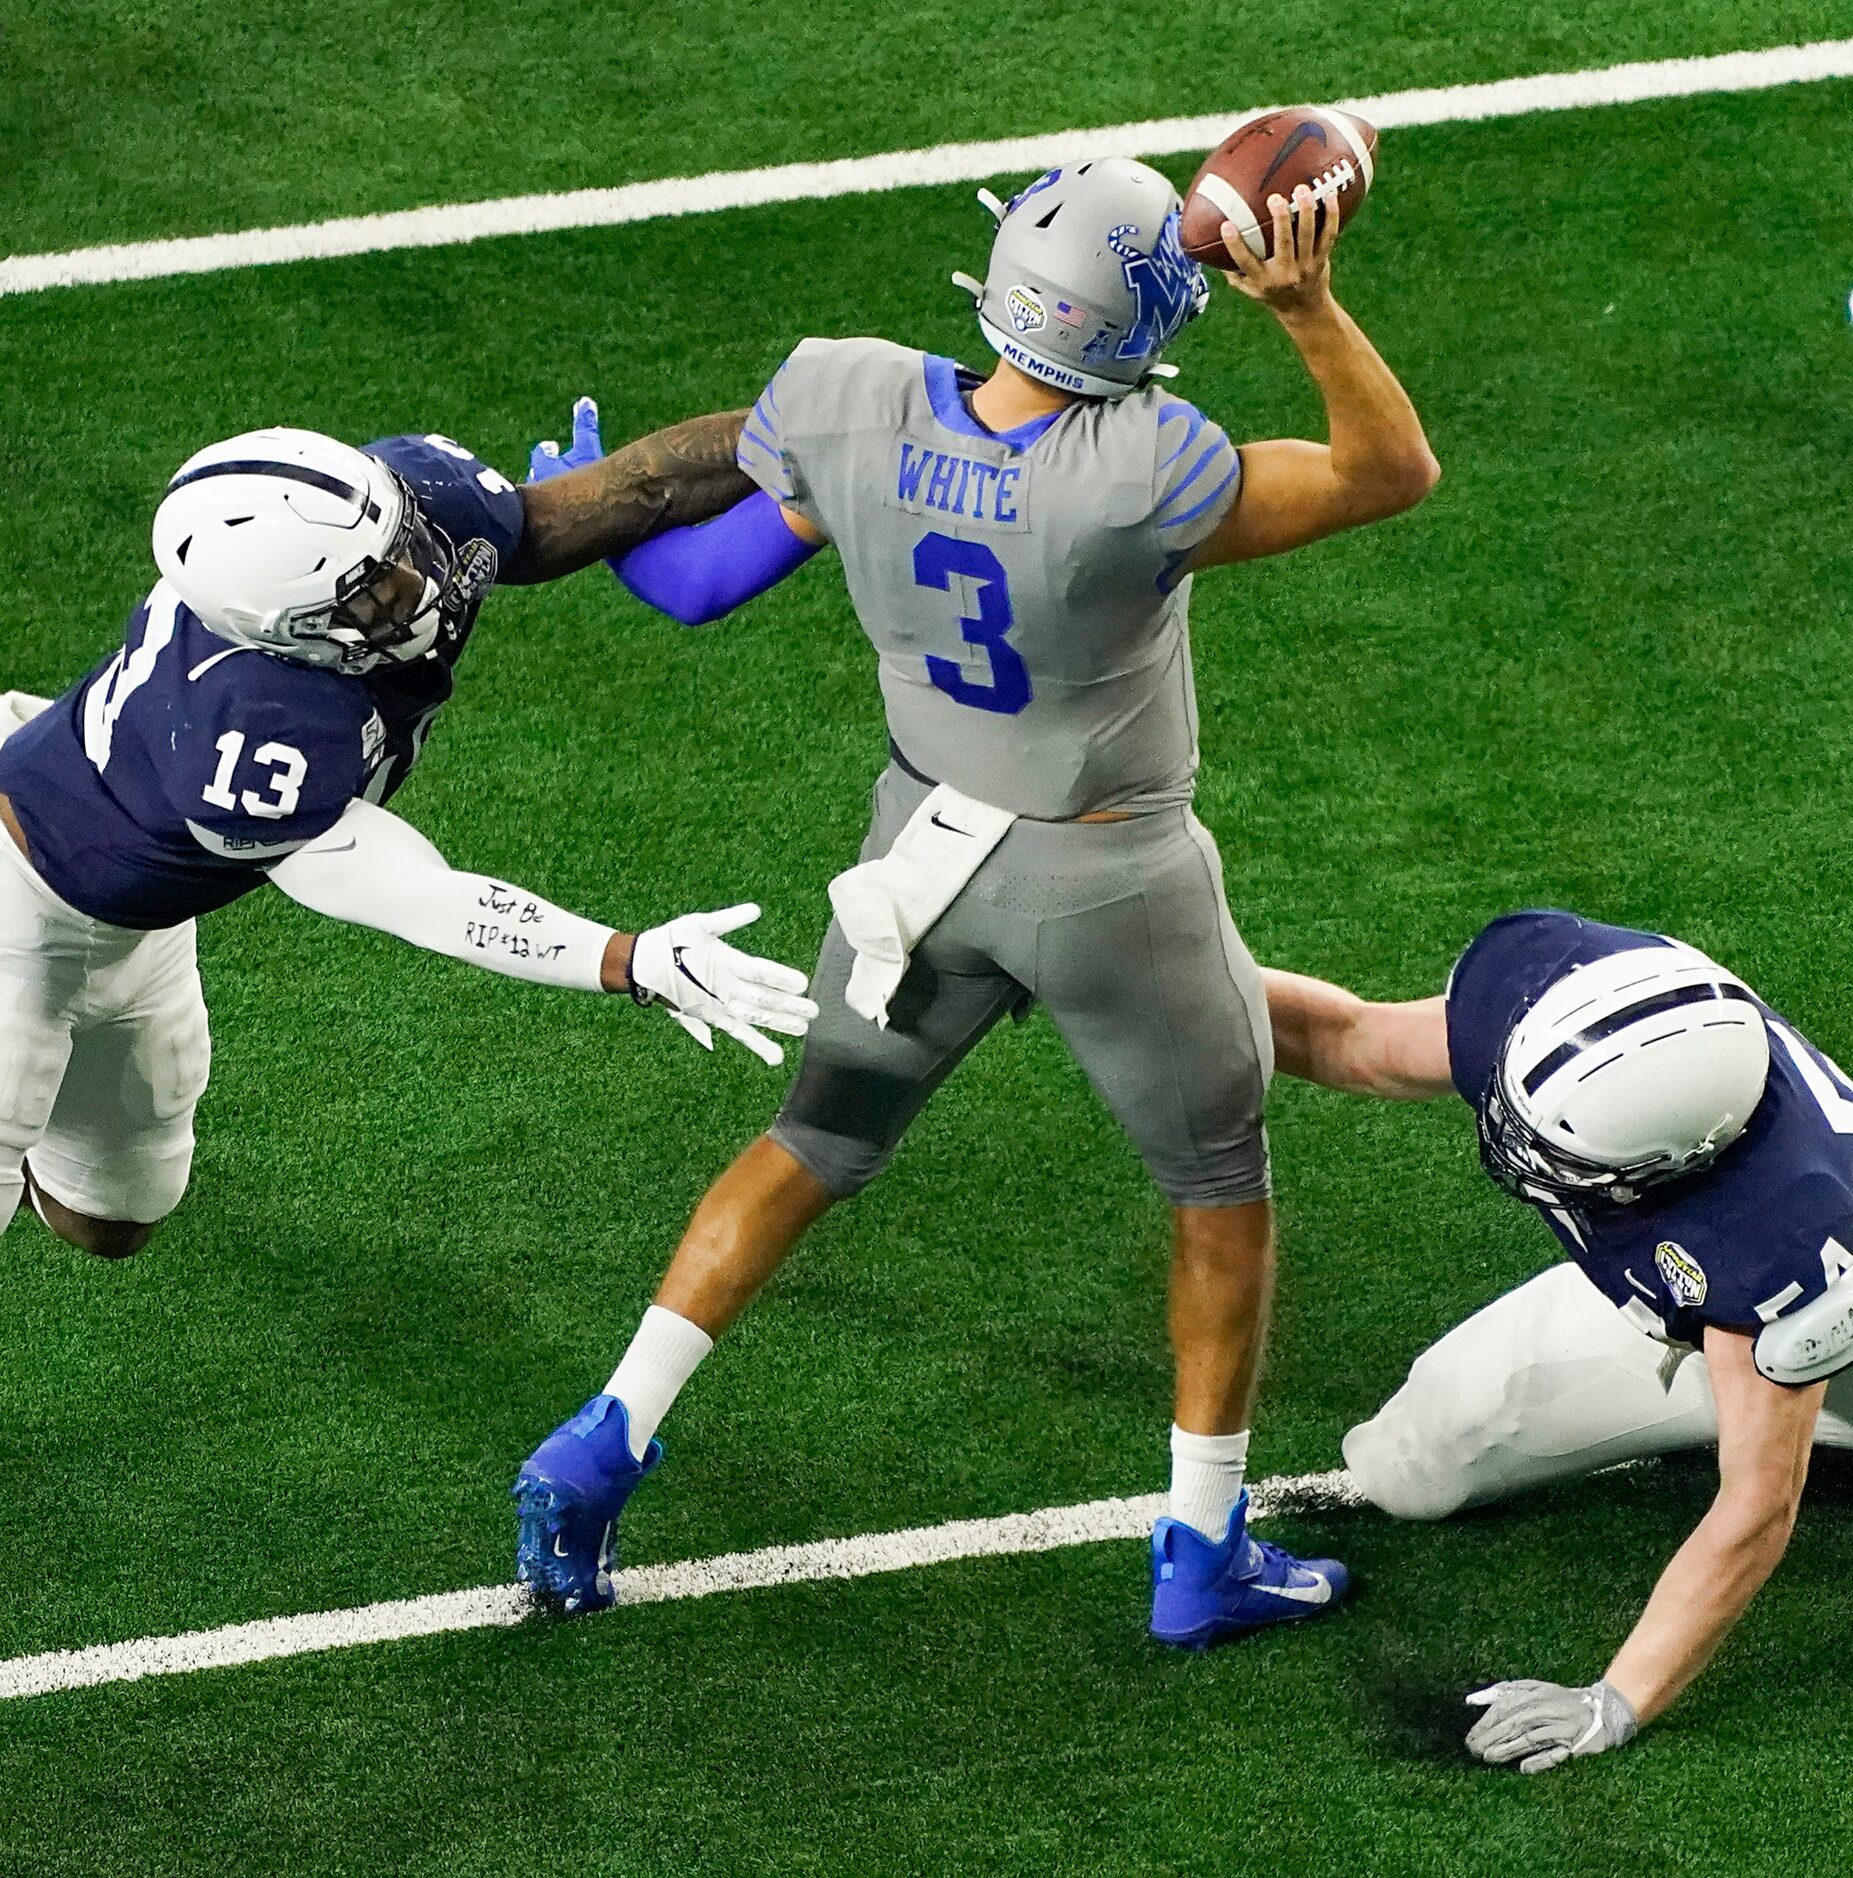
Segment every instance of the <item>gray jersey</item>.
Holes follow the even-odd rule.
[[[1240,459],[1223,431],[1183,398],[1153,386],[1114,401],[1086,400],[1006,434],[987,431],[964,402],[977,381],[948,360],[876,339],[804,340],[756,405],[742,435],[739,464],[763,489],[822,529],[838,548],[860,622],[877,651],[890,735],[913,770],[1026,817],[1058,820],[1105,808],[1146,811],[1188,803],[1198,759],[1183,560],[1226,516],[1240,489]]]

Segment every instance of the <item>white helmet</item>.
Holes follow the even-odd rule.
[[[436,640],[457,557],[449,539],[428,523],[409,487],[385,464],[336,439],[301,429],[273,428],[240,434],[189,457],[171,481],[154,519],[153,552],[163,577],[208,629],[234,643],[351,674],[424,656]]]
[[[1763,1093],[1769,1066],[1769,1038],[1755,997],[1743,983],[1692,947],[1670,942],[1623,951],[1568,970],[1518,1018],[1504,1042],[1479,1122],[1482,1158],[1488,1174],[1519,1198],[1547,1203],[1632,1202],[1650,1187],[1701,1170],[1741,1134]]]

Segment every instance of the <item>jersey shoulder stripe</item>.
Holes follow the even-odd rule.
[[[1193,531],[1198,538],[1212,532],[1240,494],[1241,458],[1224,430],[1188,401],[1168,398],[1160,404],[1157,419],[1159,458],[1156,466],[1153,515],[1158,528],[1166,534],[1204,524]]]

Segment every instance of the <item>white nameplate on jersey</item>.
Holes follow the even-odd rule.
[[[1027,530],[1029,464],[1018,461],[1003,464],[941,450],[910,439],[901,439],[882,492],[885,505],[915,515],[940,515],[973,523],[988,530],[1022,534]]]
[[[1655,1249],[1655,1262],[1671,1295],[1682,1308],[1692,1309],[1703,1303],[1708,1291],[1708,1279],[1698,1261],[1675,1242],[1663,1241]]]

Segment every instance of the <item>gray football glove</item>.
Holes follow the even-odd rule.
[[[1486,1764],[1506,1764],[1519,1759],[1522,1774],[1541,1773],[1572,1757],[1592,1755],[1629,1742],[1638,1731],[1638,1719],[1629,1701],[1604,1681],[1573,1689],[1544,1680],[1504,1681],[1469,1694],[1466,1703],[1486,1710],[1466,1736],[1467,1749]]]

